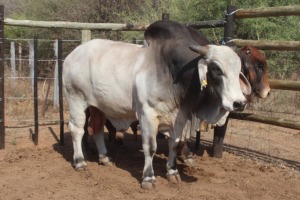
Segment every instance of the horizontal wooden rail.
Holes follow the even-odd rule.
[[[129,23],[125,24],[117,23],[84,23],[78,22],[56,21],[44,21],[22,20],[17,20],[9,18],[6,18],[4,21],[5,25],[14,26],[18,26],[38,28],[63,28],[70,29],[93,30],[109,30],[132,31],[144,31],[149,25],[150,24]],[[225,20],[210,20],[208,21],[194,22],[188,23],[185,25],[193,27],[197,29],[203,28],[207,28],[224,27]]]
[[[244,113],[231,113],[230,112],[229,117],[233,119],[244,120],[256,122],[273,125],[276,126],[300,130],[300,125],[298,122],[284,119],[280,118],[269,117],[257,115],[258,114]],[[270,79],[269,81],[270,87],[273,89],[288,90],[296,91],[300,91],[300,81],[294,81],[278,80]]]
[[[232,42],[235,46],[241,46],[239,47],[246,46],[254,46],[260,49],[269,50],[279,50],[296,51],[300,51],[300,41],[279,41],[269,40],[246,40],[238,39],[234,39],[228,42]]]
[[[230,118],[234,119],[251,121],[258,122],[266,124],[274,125],[276,126],[300,130],[300,124],[295,121],[292,121],[284,119],[271,117],[267,117],[249,113],[230,113],[229,116]]]
[[[196,29],[207,28],[213,28],[220,27],[224,27],[224,24],[227,23],[223,20],[209,20],[211,21],[206,21],[194,22],[188,23],[185,25],[190,26]]]
[[[289,90],[296,91],[300,91],[300,81],[294,81],[278,80],[270,79],[269,82],[271,89]]]
[[[236,18],[248,18],[265,17],[284,16],[295,16],[300,15],[300,5],[290,5],[288,6],[270,7],[266,7],[250,9],[239,9],[234,13]]]
[[[39,28],[62,28],[71,29],[92,30],[110,30],[131,31],[143,31],[150,25],[148,24],[133,24],[127,23],[129,24],[109,23],[82,23],[78,22],[56,21],[42,21],[22,20],[18,20],[7,18],[3,21],[5,25],[16,26],[28,27]]]

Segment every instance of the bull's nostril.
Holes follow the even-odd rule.
[[[235,101],[233,104],[233,108],[236,110],[237,109],[241,106],[241,102]]]
[[[246,103],[246,102],[239,101],[235,101],[233,104],[233,107],[235,111],[243,111],[245,109]]]

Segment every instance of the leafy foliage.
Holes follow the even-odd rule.
[[[7,17],[22,19],[54,21],[94,22],[127,23],[125,22],[144,23],[151,23],[162,18],[162,13],[169,13],[171,19],[182,22],[187,22],[211,20],[220,20],[225,18],[225,13],[227,5],[234,5],[238,9],[242,8],[246,9],[253,8],[292,5],[299,4],[299,0],[225,0],[221,1],[201,0],[140,0],[138,1],[126,0],[24,0],[0,0],[0,4],[4,4],[6,9]],[[260,40],[258,39],[271,40],[300,40],[299,17],[291,16],[286,17],[275,17],[246,19],[236,20],[235,38]],[[291,52],[265,51],[269,65],[269,73],[274,77],[284,78],[288,77],[294,72],[300,71],[300,57],[299,52]],[[35,35],[42,38],[55,38],[80,39],[80,31],[57,29],[40,29],[13,27],[6,27],[5,33],[8,38],[29,38]],[[143,32],[93,31],[93,38],[105,38],[130,42],[134,38],[143,39]],[[219,43],[223,37],[223,28],[201,29],[201,31],[214,43]]]

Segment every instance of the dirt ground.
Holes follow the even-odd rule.
[[[188,167],[179,160],[178,165],[182,180],[181,184],[170,184],[166,179],[166,160],[168,153],[166,139],[158,139],[158,150],[154,160],[154,168],[157,180],[155,190],[149,191],[141,189],[140,185],[144,160],[141,142],[141,138],[135,142],[131,133],[125,134],[124,147],[118,148],[111,144],[108,144],[109,155],[116,164],[110,168],[98,164],[98,159],[93,141],[90,137],[89,142],[93,149],[87,152],[86,158],[88,166],[84,171],[78,172],[74,170],[71,164],[73,151],[70,134],[65,126],[65,146],[59,146],[59,130],[57,126],[40,127],[38,146],[33,146],[29,129],[6,129],[6,150],[0,150],[0,199],[4,200],[23,199],[129,199],[258,199],[299,199],[300,193],[300,174],[298,170],[289,167],[285,167],[251,159],[246,156],[237,156],[231,153],[225,152],[222,159],[213,158],[209,156],[211,143],[202,141],[202,149],[194,154],[196,165],[192,167]],[[236,122],[234,128],[240,128]]]

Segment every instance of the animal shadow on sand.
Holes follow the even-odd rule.
[[[142,142],[140,136],[136,142],[133,135],[125,133],[122,145],[116,145],[108,142],[108,133],[105,133],[105,140],[108,152],[108,155],[112,160],[115,166],[121,169],[128,171],[135,178],[139,181],[142,180],[142,173],[144,165],[144,156],[142,148]],[[168,152],[168,139],[157,139],[157,151],[154,157],[153,162],[153,167],[155,172],[155,176],[166,177],[166,167]],[[59,141],[53,145],[54,150],[61,154],[66,161],[70,163],[70,167],[72,167],[73,157],[72,137],[70,132],[64,132],[64,145],[60,145]],[[88,140],[89,148],[87,149],[83,148],[85,160],[89,162],[98,162],[98,157],[97,150],[96,146],[92,137],[89,137]],[[195,182],[199,179],[184,172],[184,168],[189,167],[178,159],[177,165],[181,178],[183,182]]]

